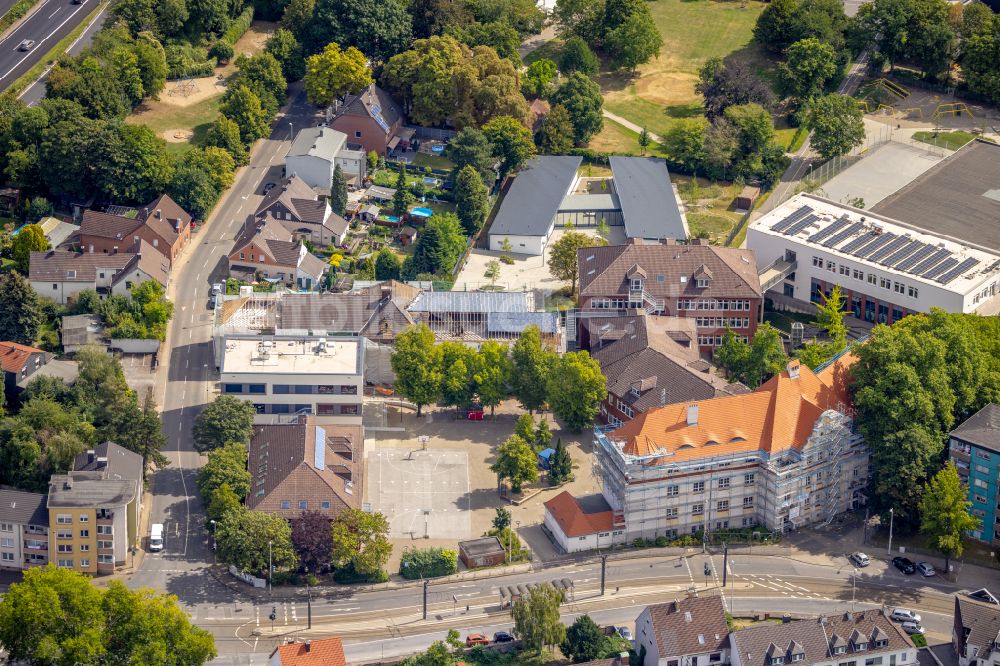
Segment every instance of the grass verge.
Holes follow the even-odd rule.
[[[0,19],[0,35],[14,24],[18,20],[25,16],[28,12],[39,0],[18,0]]]
[[[958,130],[949,132],[920,131],[913,133],[913,138],[918,141],[946,148],[950,150],[957,150],[969,142],[976,138],[976,135],[965,131]]]
[[[82,35],[91,24],[90,17],[103,11],[109,5],[109,0],[105,0],[94,7],[86,19],[72,31],[50,49],[43,58],[10,86],[8,90],[16,96],[43,75],[49,64],[57,59],[74,42]]]

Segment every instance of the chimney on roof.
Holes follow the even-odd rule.
[[[160,209],[156,209],[155,215],[157,219],[160,219],[162,214],[162,210]]]
[[[675,612],[679,612],[680,608],[680,600],[676,599],[672,602],[673,610]]]
[[[693,426],[698,424],[698,404],[692,404],[687,406],[687,426]]]
[[[306,640],[304,643],[305,650],[307,653],[311,652],[311,640]]]
[[[790,379],[798,379],[800,374],[800,361],[792,359],[788,362],[786,366],[788,373]]]
[[[666,246],[675,245],[677,244],[676,239],[668,238],[665,238],[661,239],[661,244]]]
[[[63,485],[63,489],[66,490],[71,490],[73,487],[72,477],[67,477],[64,481]]]
[[[95,456],[95,450],[91,449],[90,449],[88,450],[87,451],[87,456],[88,464],[92,464],[94,462]]]

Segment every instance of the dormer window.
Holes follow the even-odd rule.
[[[790,662],[798,662],[804,660],[804,655],[805,654],[801,653],[790,654]]]
[[[884,639],[880,639],[882,640],[875,640],[874,643],[874,647],[877,648],[883,648],[888,646],[888,640]]]
[[[643,288],[643,280],[640,278],[633,278],[631,281],[631,291],[641,291]]]
[[[838,655],[840,654],[844,654],[846,651],[846,647],[844,646],[838,646],[833,649],[833,653]]]
[[[710,279],[705,277],[699,277],[696,284],[697,288],[706,288],[710,286]]]
[[[783,663],[784,659],[782,656],[772,656],[769,661],[770,666],[777,666]]]
[[[641,393],[638,386],[635,386],[630,389],[631,394],[635,396],[636,397],[641,397]]]
[[[854,644],[854,650],[859,651],[867,650],[868,646],[867,642],[862,642]]]

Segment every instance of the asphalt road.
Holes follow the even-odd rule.
[[[96,5],[97,0],[87,0],[83,4],[75,5],[69,0],[42,0],[31,16],[14,31],[0,42],[0,91],[4,90],[39,61],[53,45],[75,29],[89,15]],[[20,43],[27,38],[36,42],[32,49],[26,52],[18,50]]]

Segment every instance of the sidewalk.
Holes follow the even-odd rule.
[[[608,119],[640,135],[644,128],[634,123],[606,110],[603,110],[603,116]],[[651,141],[658,144],[663,144],[663,139],[659,136],[647,131],[648,135]]]

